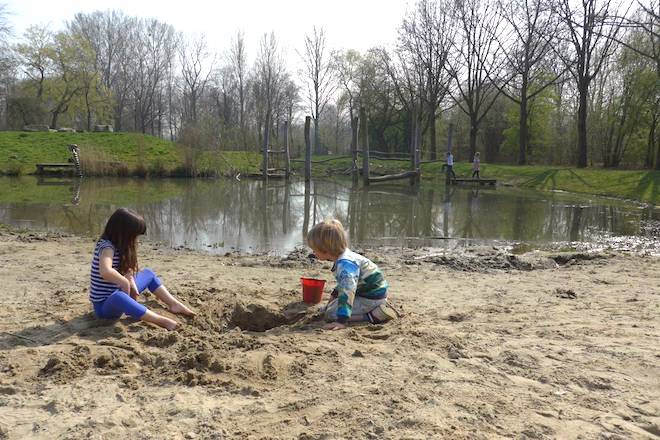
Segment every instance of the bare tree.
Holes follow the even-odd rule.
[[[530,150],[528,120],[534,98],[543,92],[562,76],[565,69],[556,74],[551,74],[548,67],[549,57],[557,43],[556,37],[558,25],[558,20],[552,15],[550,6],[541,0],[516,0],[505,2],[499,0],[499,14],[508,25],[512,33],[498,40],[501,50],[506,60],[506,74],[513,77],[504,81],[505,86],[500,89],[507,97],[519,105],[519,144],[518,163],[522,165],[527,163],[527,154]],[[496,79],[493,84],[499,84]]]
[[[430,151],[432,160],[437,159],[436,121],[441,103],[445,100],[449,90],[450,77],[447,73],[447,62],[453,39],[455,29],[450,13],[452,6],[449,1],[439,0],[419,0],[416,5],[414,10],[404,19],[399,32],[399,49],[407,53],[412,61],[419,64],[423,90],[421,94],[427,119],[425,128],[430,129]]]
[[[457,33],[457,39],[451,60],[446,64],[448,72],[453,77],[455,89],[452,97],[460,109],[469,117],[470,123],[469,143],[470,157],[474,157],[478,132],[480,124],[497,99],[500,89],[493,84],[490,78],[495,78],[502,64],[497,55],[498,47],[496,43],[500,21],[493,8],[494,4],[489,0],[467,0],[457,3],[456,13],[459,29]]]
[[[172,26],[154,19],[138,21],[129,39],[131,43],[128,58],[131,62],[126,67],[133,108],[134,124],[135,129],[144,133],[148,131],[155,135],[155,124],[158,119],[158,95],[168,69],[175,55],[175,49],[177,40],[175,31]]]
[[[53,67],[53,63],[51,55],[53,46],[53,34],[48,28],[39,26],[31,26],[26,31],[24,35],[24,42],[20,43],[15,47],[25,74],[35,87],[36,98],[41,99],[44,92],[44,85],[47,77],[52,71]]]
[[[261,41],[255,67],[255,92],[258,98],[259,104],[258,112],[261,116],[258,126],[264,127],[264,132],[270,131],[273,113],[283,91],[284,80],[286,75],[284,63],[278,47],[274,32],[269,35],[264,34]],[[264,149],[269,148],[265,144]]]
[[[9,14],[6,4],[0,2],[0,128],[6,128],[7,124],[7,102],[9,91],[16,65],[16,61],[14,56],[10,47],[10,38],[12,34],[12,28],[9,21]]]
[[[305,51],[301,56],[305,64],[302,74],[305,79],[306,85],[306,95],[310,108],[311,115],[314,120],[315,135],[314,144],[315,154],[321,154],[320,143],[319,120],[320,116],[331,98],[336,88],[332,63],[332,58],[326,48],[325,34],[323,28],[318,30],[314,27],[312,36],[305,36]]]
[[[351,129],[356,129],[353,126],[356,115],[356,106],[359,99],[360,91],[360,83],[363,59],[359,52],[351,50],[336,52],[334,55],[334,66],[338,82],[341,88],[342,92],[346,97],[346,103],[349,114]]]
[[[628,49],[632,50],[654,62],[656,72],[656,76],[660,81],[660,2],[652,0],[650,5],[646,5],[639,1],[638,2],[639,11],[627,23],[633,27],[644,35],[644,44],[637,45],[628,43],[624,41],[618,41],[625,45]],[[660,121],[660,96],[656,94],[649,130],[645,166],[652,169],[653,163],[653,148],[655,144],[655,169],[660,171],[660,135],[658,132],[658,125]]]
[[[203,35],[199,37],[185,40],[182,36],[183,43],[179,45],[179,59],[184,87],[184,120],[195,123],[197,121],[198,105],[198,100],[203,93],[213,69],[214,59],[210,59],[210,55],[205,38]]]
[[[111,91],[113,95],[114,117],[115,129],[122,130],[122,117],[124,113],[128,94],[128,84],[126,72],[126,68],[131,62],[128,51],[131,28],[138,22],[126,16],[120,11],[96,11],[91,13],[78,13],[68,25],[68,31],[82,35],[94,51],[95,57],[94,69],[101,75],[99,84],[104,90],[99,90],[99,94],[104,91]]]
[[[58,117],[67,112],[74,98],[84,90],[85,84],[82,78],[85,65],[91,62],[92,56],[91,52],[80,46],[74,36],[63,31],[54,36],[55,42],[50,53],[52,58],[54,77],[48,84],[48,103],[51,116],[50,128],[54,129],[58,128]]]
[[[414,54],[400,49],[396,51],[396,58],[392,58],[388,52],[381,48],[374,51],[377,55],[379,63],[378,67],[385,73],[391,84],[399,103],[408,117],[408,139],[411,153],[414,146],[414,140],[417,127],[421,126],[423,119],[423,109],[424,75],[422,63],[418,62]],[[372,98],[374,88],[370,88],[372,92],[367,97]],[[369,71],[367,77],[377,75],[372,75]],[[366,102],[367,98],[362,100]]]
[[[246,113],[247,83],[247,63],[245,43],[243,33],[239,31],[231,44],[229,55],[230,64],[237,86],[239,110],[239,123],[243,147],[246,148],[247,144]]]
[[[563,37],[570,43],[573,49],[574,58],[567,60],[562,52],[556,52],[558,56],[563,57],[564,61],[576,84],[578,95],[577,128],[578,142],[577,167],[582,168],[587,167],[588,157],[587,122],[589,88],[592,81],[600,72],[605,62],[615,49],[615,40],[622,28],[622,18],[618,16],[618,10],[612,0],[583,0],[575,6],[568,0],[557,0],[556,11],[562,21],[566,35],[562,32]]]

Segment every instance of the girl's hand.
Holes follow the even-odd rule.
[[[136,301],[140,293],[137,288],[137,286],[134,278],[132,274],[132,271],[129,271],[126,277],[129,282],[129,290],[128,292],[131,298],[132,298]]]
[[[346,325],[338,322],[333,322],[324,326],[324,329],[329,330],[336,330],[345,329],[346,327]]]

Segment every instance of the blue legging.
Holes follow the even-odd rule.
[[[131,298],[129,294],[118,289],[102,302],[93,303],[95,315],[102,319],[117,319],[126,314],[136,319],[139,319],[146,313],[147,309],[144,305]],[[161,281],[151,269],[146,268],[137,273],[135,280],[138,291],[141,292],[147,287],[152,293],[162,285]]]

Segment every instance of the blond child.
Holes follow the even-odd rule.
[[[338,220],[333,219],[324,221],[314,226],[307,235],[307,243],[319,259],[334,262],[333,270],[337,282],[337,286],[334,293],[325,310],[326,319],[332,322],[326,326],[327,329],[336,330],[345,328],[348,322],[361,322],[382,323],[396,318],[397,314],[387,302],[388,284],[378,266],[367,258],[348,249],[346,235],[342,225]]]

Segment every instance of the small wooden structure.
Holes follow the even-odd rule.
[[[375,183],[403,179],[410,179],[410,185],[418,184],[421,176],[421,151],[419,147],[421,138],[419,127],[415,124],[412,131],[411,150],[410,156],[411,162],[411,170],[399,173],[379,176],[370,176],[369,165],[370,152],[368,136],[368,122],[366,110],[360,107],[359,126],[359,138],[362,149],[362,172],[364,185],[367,186],[371,183]]]
[[[457,185],[457,184],[466,183],[473,183],[478,184],[482,186],[487,185],[493,186],[496,185],[496,179],[491,179],[469,178],[453,178],[455,179],[450,179],[450,184]]]
[[[41,175],[51,172],[73,171],[77,177],[82,177],[82,173],[79,154],[79,147],[75,144],[70,144],[68,147],[72,157],[71,157],[67,163],[36,163],[36,174]]]
[[[410,179],[412,184],[418,183],[421,175],[421,156],[419,127],[414,127],[415,133],[412,143],[410,156],[411,164],[411,170],[400,173],[378,176],[370,176],[369,165],[369,159],[372,153],[378,154],[378,160],[409,160],[405,158],[396,158],[388,157],[389,153],[370,150],[369,146],[367,114],[365,108],[360,108],[359,117],[353,117],[352,125],[351,155],[340,155],[316,161],[312,161],[312,149],[310,132],[311,116],[306,116],[304,132],[305,140],[305,160],[291,160],[291,162],[303,162],[305,181],[311,181],[313,163],[321,163],[350,158],[353,163],[348,171],[352,173],[354,183],[357,183],[360,173],[363,177],[363,182],[366,187],[371,183],[405,179]],[[358,167],[358,155],[362,155],[362,167]]]
[[[261,169],[264,180],[268,180],[270,178],[282,178],[289,179],[291,172],[291,165],[289,150],[289,122],[285,120],[283,129],[284,139],[284,147],[281,149],[269,149],[270,131],[269,124],[267,123],[264,130],[264,143],[262,152],[263,154],[262,169]],[[283,166],[276,167],[271,155],[283,155],[284,161]]]
[[[49,171],[59,171],[74,170],[75,167],[73,163],[37,163],[36,166],[37,174],[44,174]]]

